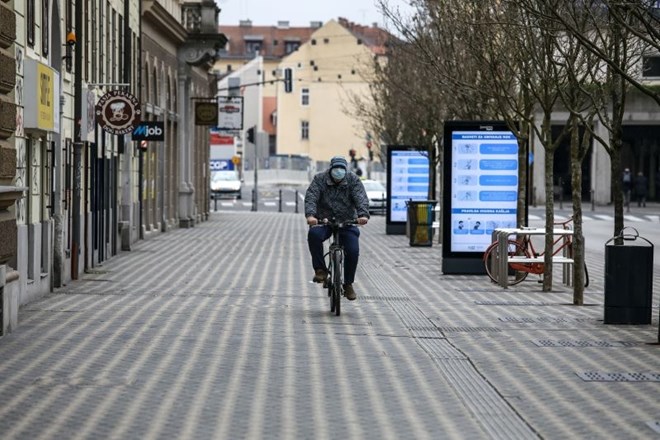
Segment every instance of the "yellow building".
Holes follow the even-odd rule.
[[[328,22],[314,32],[309,40],[296,51],[283,59],[279,67],[282,73],[291,68],[292,78],[292,89],[288,93],[283,82],[279,83],[277,98],[277,154],[287,154],[306,155],[316,161],[326,162],[334,155],[348,156],[351,149],[355,150],[358,158],[368,156],[367,139],[370,134],[354,116],[351,96],[367,97],[369,89],[368,81],[375,57],[384,56],[387,41],[391,36],[385,31],[377,27],[361,26],[340,18]]]

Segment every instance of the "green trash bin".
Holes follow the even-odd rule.
[[[426,200],[418,201],[411,200],[406,202],[407,210],[407,229],[410,242],[410,246],[432,246],[433,238],[433,225],[435,214],[435,208],[437,201]]]

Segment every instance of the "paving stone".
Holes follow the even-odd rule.
[[[660,373],[660,354],[656,347],[641,342],[657,339],[657,312],[652,326],[602,326],[602,277],[591,267],[590,307],[567,307],[572,294],[567,288],[543,294],[536,283],[523,283],[505,291],[493,287],[485,276],[444,276],[440,273],[441,247],[409,248],[406,237],[385,235],[384,218],[375,217],[361,232],[361,263],[356,282],[358,301],[342,303],[342,316],[330,315],[326,291],[312,283],[304,219],[296,214],[217,212],[209,221],[135,244],[134,249],[106,261],[100,269],[19,310],[20,330],[0,339],[0,431],[3,439],[64,438],[110,438],[133,439],[166,438],[417,438],[643,438],[655,435],[649,421],[657,420],[660,408],[656,383],[587,383],[576,375],[583,371]],[[626,341],[618,346],[538,346],[533,340]]]

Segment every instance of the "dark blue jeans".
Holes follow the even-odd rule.
[[[344,282],[347,284],[353,284],[358,263],[359,251],[359,238],[360,232],[357,226],[350,226],[339,230],[339,242],[344,248]],[[323,242],[331,237],[332,231],[329,226],[309,227],[308,238],[308,244],[312,259],[313,269],[323,269],[327,270],[326,263],[324,259],[324,255]]]

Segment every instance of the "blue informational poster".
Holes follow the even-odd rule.
[[[444,149],[442,221],[443,229],[443,273],[451,274],[466,273],[485,273],[482,257],[485,250],[491,244],[493,231],[497,228],[516,228],[519,187],[519,142],[514,133],[502,121],[447,121],[444,128]]]
[[[484,252],[491,242],[491,234],[495,228],[512,228],[516,226],[516,220],[518,189],[518,146],[516,137],[510,132],[454,131],[452,135],[451,222],[450,249],[454,252]]]
[[[387,166],[387,197],[386,234],[406,234],[407,210],[406,202],[411,201],[429,200],[431,180],[428,152],[425,148],[406,146],[391,146],[387,148],[388,159]]]

